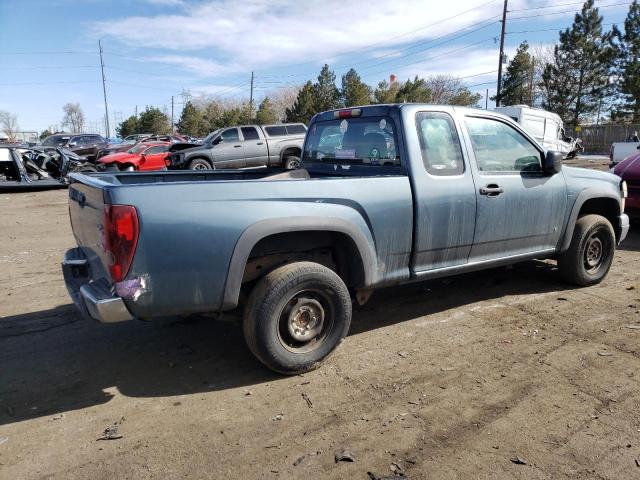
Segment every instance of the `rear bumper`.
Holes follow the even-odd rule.
[[[105,323],[115,323],[134,319],[121,298],[113,294],[110,286],[106,280],[102,279],[95,281],[91,278],[89,262],[80,248],[74,248],[66,252],[62,264],[63,273],[67,289],[74,303],[84,316]]]
[[[625,239],[629,231],[630,227],[630,223],[629,216],[626,214],[622,214],[619,218],[619,225],[620,233],[619,240],[617,241],[621,242]]]

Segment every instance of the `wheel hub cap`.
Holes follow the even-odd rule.
[[[297,341],[304,342],[309,341],[318,335],[322,330],[325,314],[322,305],[316,300],[309,298],[297,298],[292,300],[293,304],[290,310],[288,318],[288,330],[291,337]]]
[[[603,246],[601,240],[596,237],[592,237],[589,241],[586,247],[585,254],[585,258],[586,262],[589,267],[594,267],[598,266],[601,260],[603,251]]]

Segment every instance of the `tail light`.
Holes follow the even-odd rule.
[[[106,253],[110,254],[112,261],[109,267],[110,274],[114,282],[122,281],[126,276],[129,270],[134,256],[137,244],[139,232],[139,227],[136,209],[132,206],[126,205],[111,205],[105,206],[103,226],[105,234],[104,243],[104,249]]]

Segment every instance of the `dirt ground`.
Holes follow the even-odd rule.
[[[121,479],[172,478],[251,479],[255,478],[364,479],[403,474],[412,479],[497,478],[536,479],[640,479],[640,234],[633,232],[617,253],[611,273],[601,285],[579,290],[560,282],[552,262],[528,262],[517,266],[377,292],[366,306],[356,311],[351,332],[339,349],[317,372],[287,378],[271,373],[252,357],[244,343],[239,323],[232,317],[217,322],[208,316],[106,325],[81,320],[70,303],[59,268],[62,253],[74,243],[67,217],[66,190],[0,194],[0,389],[0,479],[62,478]],[[99,441],[104,429],[118,422],[118,439]],[[335,463],[334,454],[342,448],[352,452],[355,461]],[[604,168],[605,162],[591,162],[593,167]]]

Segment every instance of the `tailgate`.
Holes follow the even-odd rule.
[[[78,245],[88,259],[92,277],[96,280],[100,278],[105,278],[110,281],[107,267],[110,260],[104,250],[103,226],[104,218],[104,192],[101,188],[76,181],[69,186],[69,215],[74,236]]]

